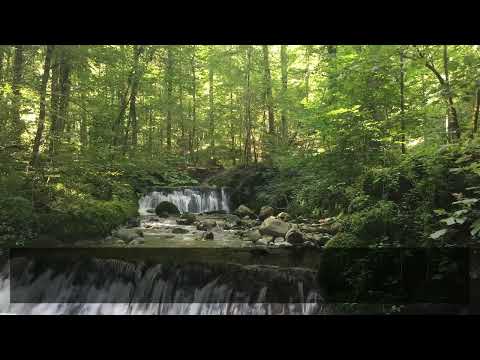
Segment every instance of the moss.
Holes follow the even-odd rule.
[[[155,213],[160,216],[164,214],[165,213],[171,215],[176,215],[180,214],[180,212],[177,207],[173,204],[169,202],[165,201],[163,201],[158,204],[155,209]]]
[[[337,234],[325,244],[326,249],[327,248],[346,248],[361,247],[362,243],[354,234],[342,232]]]

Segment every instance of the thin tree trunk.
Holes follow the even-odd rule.
[[[48,82],[50,76],[51,60],[54,48],[54,45],[48,45],[46,49],[43,71],[40,88],[39,118],[38,123],[36,135],[34,141],[33,147],[31,164],[35,167],[38,165],[40,145],[41,145],[45,123],[46,107],[46,93]]]
[[[87,112],[84,110],[81,115],[80,134],[80,140],[82,151],[83,152],[87,151],[88,145],[88,141],[87,120]],[[86,103],[85,96],[82,92],[82,105],[85,109],[86,107]]]
[[[251,63],[252,49],[250,45],[247,48],[247,56],[246,79],[246,83],[245,106],[245,121],[246,129],[244,154],[245,158],[245,164],[248,165],[251,159],[251,154],[252,148],[251,150],[252,131],[251,110],[250,105],[251,107],[251,100],[250,79]]]
[[[170,154],[172,146],[172,93],[173,85],[172,81],[173,71],[173,54],[171,46],[167,47],[166,72],[166,79],[167,101],[166,127],[167,137],[167,150]]]
[[[212,64],[209,64],[209,92],[209,126],[210,148],[210,157],[214,159],[215,153],[215,132],[214,109],[214,75],[213,71]]]
[[[310,78],[310,61],[311,45],[306,45],[305,58],[306,65],[305,72],[305,96],[307,103],[309,100],[310,86],[309,82]]]
[[[51,76],[51,84],[50,107],[50,137],[49,151],[52,155],[55,150],[55,139],[57,131],[58,126],[59,96],[59,88],[60,68],[58,56],[58,51],[54,51],[53,60],[51,68],[52,75]]]
[[[275,127],[274,114],[272,92],[272,88],[270,67],[269,60],[269,51],[267,45],[263,45],[263,50],[264,72],[265,90],[266,104],[268,115],[268,133],[272,135],[275,133]]]
[[[69,58],[69,54],[67,53],[67,49],[63,48],[60,64],[61,73],[60,82],[60,91],[59,114],[59,132],[60,134],[64,132],[67,122],[69,121],[68,116],[68,109],[70,93],[70,81],[71,63]]]
[[[475,103],[473,115],[473,136],[474,134],[474,137],[478,130],[478,123],[480,108],[480,86],[477,86],[475,99]]]
[[[15,46],[13,71],[12,90],[13,97],[12,100],[12,118],[13,126],[14,138],[16,142],[20,143],[20,138],[25,126],[21,119],[20,115],[21,95],[21,88],[23,81],[24,55],[24,46],[22,45]]]
[[[233,166],[234,165],[236,164],[235,147],[235,139],[234,122],[235,124],[234,114],[233,93],[231,89],[230,94],[230,129],[231,147],[231,151],[230,149]]]
[[[281,130],[282,140],[286,143],[288,133],[287,114],[287,101],[286,96],[288,84],[288,56],[287,49],[286,45],[281,45],[281,83],[282,81],[281,94],[282,107],[281,116]]]
[[[401,136],[401,150],[402,154],[406,154],[406,147],[405,140],[406,142],[405,133],[405,123],[404,112],[405,108],[404,99],[404,51],[405,50],[401,49],[400,54],[400,114]]]
[[[443,50],[444,69],[445,75],[445,89],[448,103],[449,113],[448,126],[448,130],[449,140],[452,141],[458,140],[460,137],[460,131],[456,109],[454,105],[449,78],[448,59],[448,50],[447,45],[444,45]]]
[[[196,140],[197,135],[196,132],[196,66],[195,49],[195,45],[193,45],[191,64],[192,76],[192,83],[193,81],[192,88],[192,132],[190,148],[190,152],[192,161],[196,163]]]

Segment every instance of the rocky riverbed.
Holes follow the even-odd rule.
[[[202,248],[250,248],[264,250],[279,248],[286,249],[303,247],[320,248],[331,238],[335,232],[332,219],[324,219],[318,222],[300,218],[291,219],[287,213],[283,212],[276,214],[272,208],[264,207],[260,210],[259,216],[242,204],[233,214],[227,214],[223,212],[213,212],[200,214],[182,213],[169,214],[162,212],[158,215],[153,214],[143,215],[136,219],[132,219],[128,224],[113,231],[111,235],[100,241],[78,241],[73,245],[77,247],[146,247]]]

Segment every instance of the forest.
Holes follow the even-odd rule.
[[[153,187],[229,186],[235,206],[243,205],[257,214],[265,205],[308,223],[333,218],[332,235],[322,247],[402,247],[471,246],[478,242],[480,234],[480,144],[477,137],[480,106],[480,45],[139,45],[0,45],[0,244],[7,246],[34,246],[53,239],[62,243],[101,239],[137,215],[139,198]]]

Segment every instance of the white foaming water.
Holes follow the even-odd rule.
[[[145,195],[139,200],[139,213],[142,215],[148,215],[148,210],[154,210],[157,205],[164,200],[175,204],[181,213],[189,212],[192,213],[199,213],[222,210],[228,213],[230,212],[229,201],[229,197],[225,188],[218,189],[206,188],[183,188],[181,189],[155,191]]]
[[[250,303],[204,302],[205,299],[229,299],[232,290],[224,285],[213,281],[196,290],[191,302],[181,302],[185,295],[181,290],[174,293],[173,300],[179,302],[173,303],[160,301],[155,303],[106,303],[101,301],[108,298],[109,294],[125,291],[132,284],[115,281],[107,281],[104,288],[97,288],[93,285],[72,286],[73,277],[66,274],[59,274],[52,277],[52,272],[48,270],[34,279],[28,276],[31,281],[24,291],[35,291],[45,299],[54,299],[59,301],[44,303],[10,303],[10,290],[9,267],[7,263],[0,271],[0,314],[7,315],[30,315],[109,315],[255,315],[324,314],[329,312],[325,306],[317,302],[318,294],[314,292],[308,295],[305,303],[278,304],[262,303]],[[118,263],[118,270],[125,273],[129,272],[136,273],[141,276],[140,289],[152,288],[152,280],[157,279],[153,292],[157,299],[165,299],[165,295],[171,284],[156,277],[161,270],[162,266],[158,265],[149,269],[142,275],[138,274],[138,268],[133,268],[127,263]],[[66,303],[70,299],[81,291],[89,301],[88,303]],[[258,296],[258,301],[262,301],[267,289]],[[104,261],[100,266],[108,264]]]

